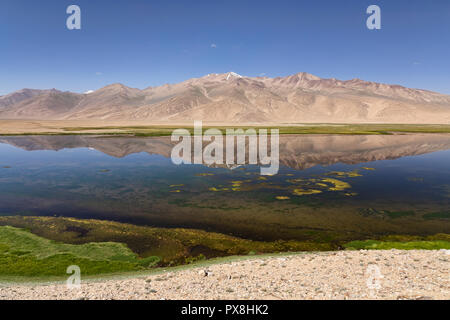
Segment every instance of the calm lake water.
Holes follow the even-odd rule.
[[[173,145],[168,137],[135,138],[131,137],[72,136],[36,136],[0,137],[0,215],[34,215],[105,219],[155,226],[196,228],[260,240],[292,239],[333,240],[369,238],[374,235],[399,234],[423,234],[450,233],[450,135],[432,134],[412,135],[358,136],[320,135],[293,135],[280,137],[280,169],[278,175],[261,177],[258,166],[243,166],[235,168],[171,164],[170,153]]]

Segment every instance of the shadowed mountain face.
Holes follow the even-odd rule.
[[[333,79],[323,79],[307,73],[301,73],[290,76],[273,78],[261,77],[243,77],[232,72],[224,74],[211,74],[201,78],[191,79],[178,84],[147,88],[142,90],[127,87],[121,84],[113,84],[88,94],[79,94],[54,90],[32,90],[26,89],[0,97],[0,119],[58,119],[137,120],[191,122],[195,120],[228,123],[359,123],[366,122],[389,123],[431,123],[446,124],[450,123],[450,96],[424,90],[411,89],[396,85],[390,85],[364,81],[357,79],[345,81]]]
[[[288,135],[280,136],[280,164],[294,169],[306,169],[318,165],[330,165],[338,163],[355,164],[379,160],[394,159],[403,157],[423,154],[450,149],[450,135],[442,134],[410,134],[406,135],[386,135],[381,136],[371,135],[365,136],[361,135],[355,136],[325,135]],[[169,158],[173,147],[177,142],[171,142],[170,137],[150,137],[146,138],[124,137],[78,136],[17,136],[15,137],[0,137],[0,143],[4,143],[30,151],[35,150],[60,150],[66,148],[92,148],[111,156],[120,158],[131,154],[143,152],[160,155]]]

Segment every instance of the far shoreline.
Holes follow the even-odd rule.
[[[0,136],[41,135],[99,135],[148,137],[155,136],[170,136],[173,130],[183,128],[193,131],[193,122],[186,122],[182,123],[172,122],[118,121],[84,120],[0,120]],[[284,135],[295,134],[330,134],[353,135],[385,135],[419,133],[450,133],[450,124],[397,124],[375,123],[261,123],[220,123],[204,122],[203,129],[216,128],[222,130],[229,128],[244,129],[279,129],[279,133]]]

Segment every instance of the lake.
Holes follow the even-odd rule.
[[[261,177],[259,167],[255,165],[232,167],[209,167],[203,164],[175,166],[169,157],[173,144],[168,137],[42,136],[0,136],[0,215],[57,216],[103,219],[160,227],[183,227],[213,231],[255,240],[306,240],[329,241],[363,239],[389,234],[424,235],[450,232],[450,134],[406,134],[402,135],[280,135],[280,169],[277,175]]]

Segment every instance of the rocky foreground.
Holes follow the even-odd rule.
[[[138,278],[83,282],[79,289],[70,289],[64,284],[30,285],[0,285],[0,299],[190,299],[369,299],[450,299],[449,250],[427,251],[418,250],[412,251],[389,250],[383,251],[370,251],[363,250],[320,253],[309,253],[279,257],[255,258],[213,265],[151,275]]]

